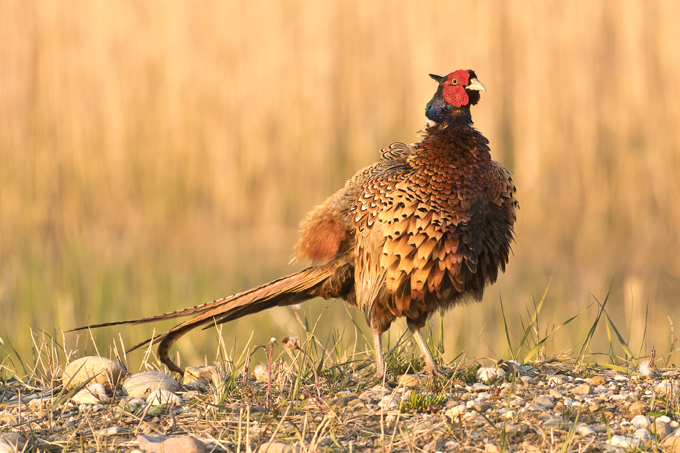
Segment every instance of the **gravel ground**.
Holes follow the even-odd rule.
[[[676,441],[680,452],[680,413],[678,408],[679,372],[657,370],[648,377],[631,370],[631,375],[600,366],[575,367],[564,362],[540,363],[522,367],[506,361],[501,368],[464,367],[446,372],[444,377],[434,379],[413,374],[399,376],[392,382],[381,383],[348,371],[329,377],[322,374],[319,379],[320,399],[311,374],[299,387],[300,399],[288,400],[297,383],[292,370],[274,372],[270,390],[266,369],[260,368],[244,387],[241,377],[186,383],[174,391],[143,398],[127,396],[122,388],[106,384],[60,394],[62,386],[49,390],[32,387],[13,377],[0,385],[0,445],[0,452],[31,449],[57,451],[134,451],[145,445],[140,435],[195,438],[209,451],[265,451],[269,442],[269,452],[294,451],[554,451],[583,451],[674,450]],[[84,393],[101,401],[82,402]]]

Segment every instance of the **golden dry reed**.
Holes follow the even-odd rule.
[[[507,272],[487,293],[485,303],[447,313],[445,337],[449,359],[466,347],[469,356],[505,357],[507,347],[498,300],[503,299],[513,334],[521,330],[519,317],[553,278],[539,322],[542,334],[604,295],[612,282],[609,312],[635,351],[668,353],[669,319],[679,322],[680,274],[680,3],[673,1],[400,1],[154,1],[120,0],[81,2],[7,0],[0,2],[0,338],[30,357],[29,326],[54,334],[79,325],[148,315],[215,299],[295,270],[287,265],[299,219],[361,167],[378,159],[378,150],[392,141],[411,141],[424,122],[424,106],[436,88],[427,73],[443,74],[459,68],[474,68],[488,90],[473,113],[476,124],[491,141],[494,158],[515,172],[520,204],[516,246]],[[255,341],[287,335],[300,329],[290,309],[279,309],[225,326],[227,345],[243,345],[256,325]],[[216,343],[213,331],[191,334],[176,347],[187,361],[211,360]],[[595,318],[593,307],[550,343],[549,353],[576,346]],[[321,322],[322,342],[334,334],[353,342],[354,330],[337,302]],[[121,329],[128,346],[150,334],[152,326]],[[603,325],[593,344],[594,352],[607,352]],[[311,303],[302,308],[315,319],[326,303]],[[94,333],[102,341],[118,334],[118,328]],[[647,343],[642,343],[648,303]],[[392,337],[406,328],[402,323],[393,328]]]

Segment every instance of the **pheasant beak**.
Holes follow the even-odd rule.
[[[487,92],[485,87],[477,78],[473,78],[467,87],[464,87],[468,90],[472,90],[481,91]]]

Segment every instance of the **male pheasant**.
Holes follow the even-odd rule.
[[[193,317],[155,338],[161,360],[173,371],[183,373],[169,358],[168,352],[174,342],[193,328],[223,323],[276,306],[293,305],[315,297],[338,298],[362,309],[373,334],[377,376],[385,373],[381,337],[396,318],[406,317],[407,324],[423,354],[428,372],[437,373],[437,368],[420,332],[431,313],[453,307],[468,300],[481,300],[485,286],[494,282],[508,261],[518,205],[510,172],[491,159],[488,141],[473,125],[469,107],[478,103],[481,91],[486,91],[472,70],[459,70],[443,77],[431,75],[438,83],[437,91],[426,107],[427,124],[421,132],[420,141],[414,144],[394,143],[382,150],[380,161],[359,171],[345,186],[307,214],[301,225],[301,236],[296,246],[296,258],[313,261],[311,267],[238,294],[186,309],[141,319],[95,325],[81,328],[144,323],[192,315]],[[151,339],[131,349],[143,346]]]

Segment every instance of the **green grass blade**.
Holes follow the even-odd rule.
[[[575,420],[561,449],[560,448],[560,453],[565,453],[567,450],[570,444],[575,432],[575,429],[577,425],[580,413],[577,413]]]
[[[545,341],[560,329],[568,324],[578,317],[583,311],[582,311],[571,318],[565,321],[558,326],[535,345],[525,357],[522,363],[525,363],[532,359],[536,354]]]
[[[634,356],[620,333],[614,324],[606,311],[603,306],[602,308],[607,320],[612,329],[616,335],[628,359],[630,360],[634,358]],[[610,342],[611,344],[611,337]]]
[[[499,297],[502,315],[508,347],[510,349],[511,357],[516,360],[516,358],[515,354],[513,350],[508,327],[506,317],[504,310],[502,299],[502,297]]]
[[[590,329],[579,353],[578,357],[578,361],[582,362],[584,353],[588,348],[593,337],[598,324],[601,318],[601,316],[608,301],[610,296],[613,283],[613,279],[612,281],[604,301],[601,305],[593,295],[593,298],[598,302],[599,308],[596,318]]]

